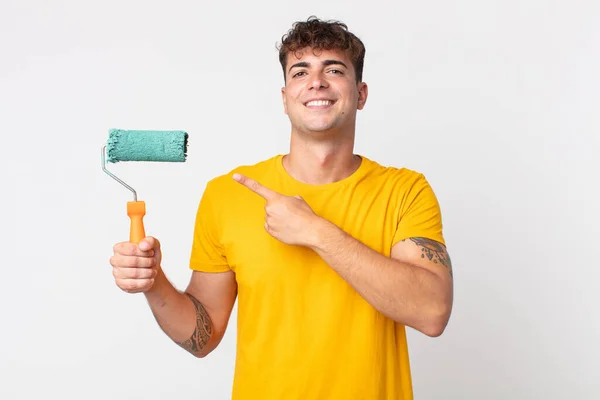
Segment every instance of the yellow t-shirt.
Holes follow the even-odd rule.
[[[233,172],[241,173],[284,195],[301,195],[315,212],[376,251],[388,256],[394,244],[408,237],[425,237],[444,243],[440,209],[433,191],[422,174],[410,170],[382,166],[364,157],[358,170],[347,178],[331,184],[315,185],[304,184],[291,177],[282,166],[283,156],[279,155],[252,166],[244,166],[210,181],[201,199],[197,214],[190,266],[193,270],[211,272],[234,271],[238,285],[237,353],[232,400],[407,400],[413,397],[405,327],[385,317],[368,303],[311,249],[287,245],[270,236],[264,229],[265,200],[232,179]]]

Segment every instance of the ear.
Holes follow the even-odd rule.
[[[357,84],[358,92],[358,100],[357,109],[361,111],[364,107],[366,103],[368,95],[368,87],[366,83],[362,82],[361,82]]]
[[[282,87],[281,91],[283,104],[284,108],[284,112],[287,116],[287,104],[285,94],[285,87]]]

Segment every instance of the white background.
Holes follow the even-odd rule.
[[[157,326],[142,296],[124,294],[114,284],[108,260],[114,243],[128,239],[129,220],[124,209],[131,194],[100,170],[100,149],[110,129],[182,129],[191,133],[188,162],[180,164],[117,163],[111,170],[136,188],[147,204],[146,231],[162,240],[165,272],[180,290],[189,280],[188,262],[195,211],[206,182],[240,164],[249,164],[288,150],[289,124],[281,105],[282,76],[275,46],[292,23],[312,15],[344,21],[367,45],[364,79],[371,86],[366,109],[359,113],[356,152],[386,164],[418,170],[427,176],[442,205],[446,236],[455,268],[455,309],[445,334],[434,339],[408,331],[416,399],[600,399],[599,181],[600,117],[600,4],[596,1],[511,0],[401,1],[207,2],[185,1],[0,1],[0,110],[2,158],[0,322],[0,399],[60,398],[65,399],[227,399],[230,394],[235,352],[235,317],[220,347],[206,359],[195,359],[174,345]]]

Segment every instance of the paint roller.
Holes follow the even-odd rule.
[[[133,201],[127,202],[127,214],[130,219],[130,242],[137,244],[145,237],[145,231],[143,219],[146,213],[146,206],[144,201],[138,200],[136,191],[129,185],[109,171],[106,167],[107,163],[128,162],[185,162],[187,155],[188,135],[185,131],[135,130],[110,129],[107,142],[102,147],[102,154],[101,158],[103,171],[133,193]]]

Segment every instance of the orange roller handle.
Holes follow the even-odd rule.
[[[127,213],[130,219],[130,243],[140,244],[141,240],[145,238],[145,231],[144,227],[143,218],[146,213],[146,207],[144,201],[133,201],[127,203]]]

